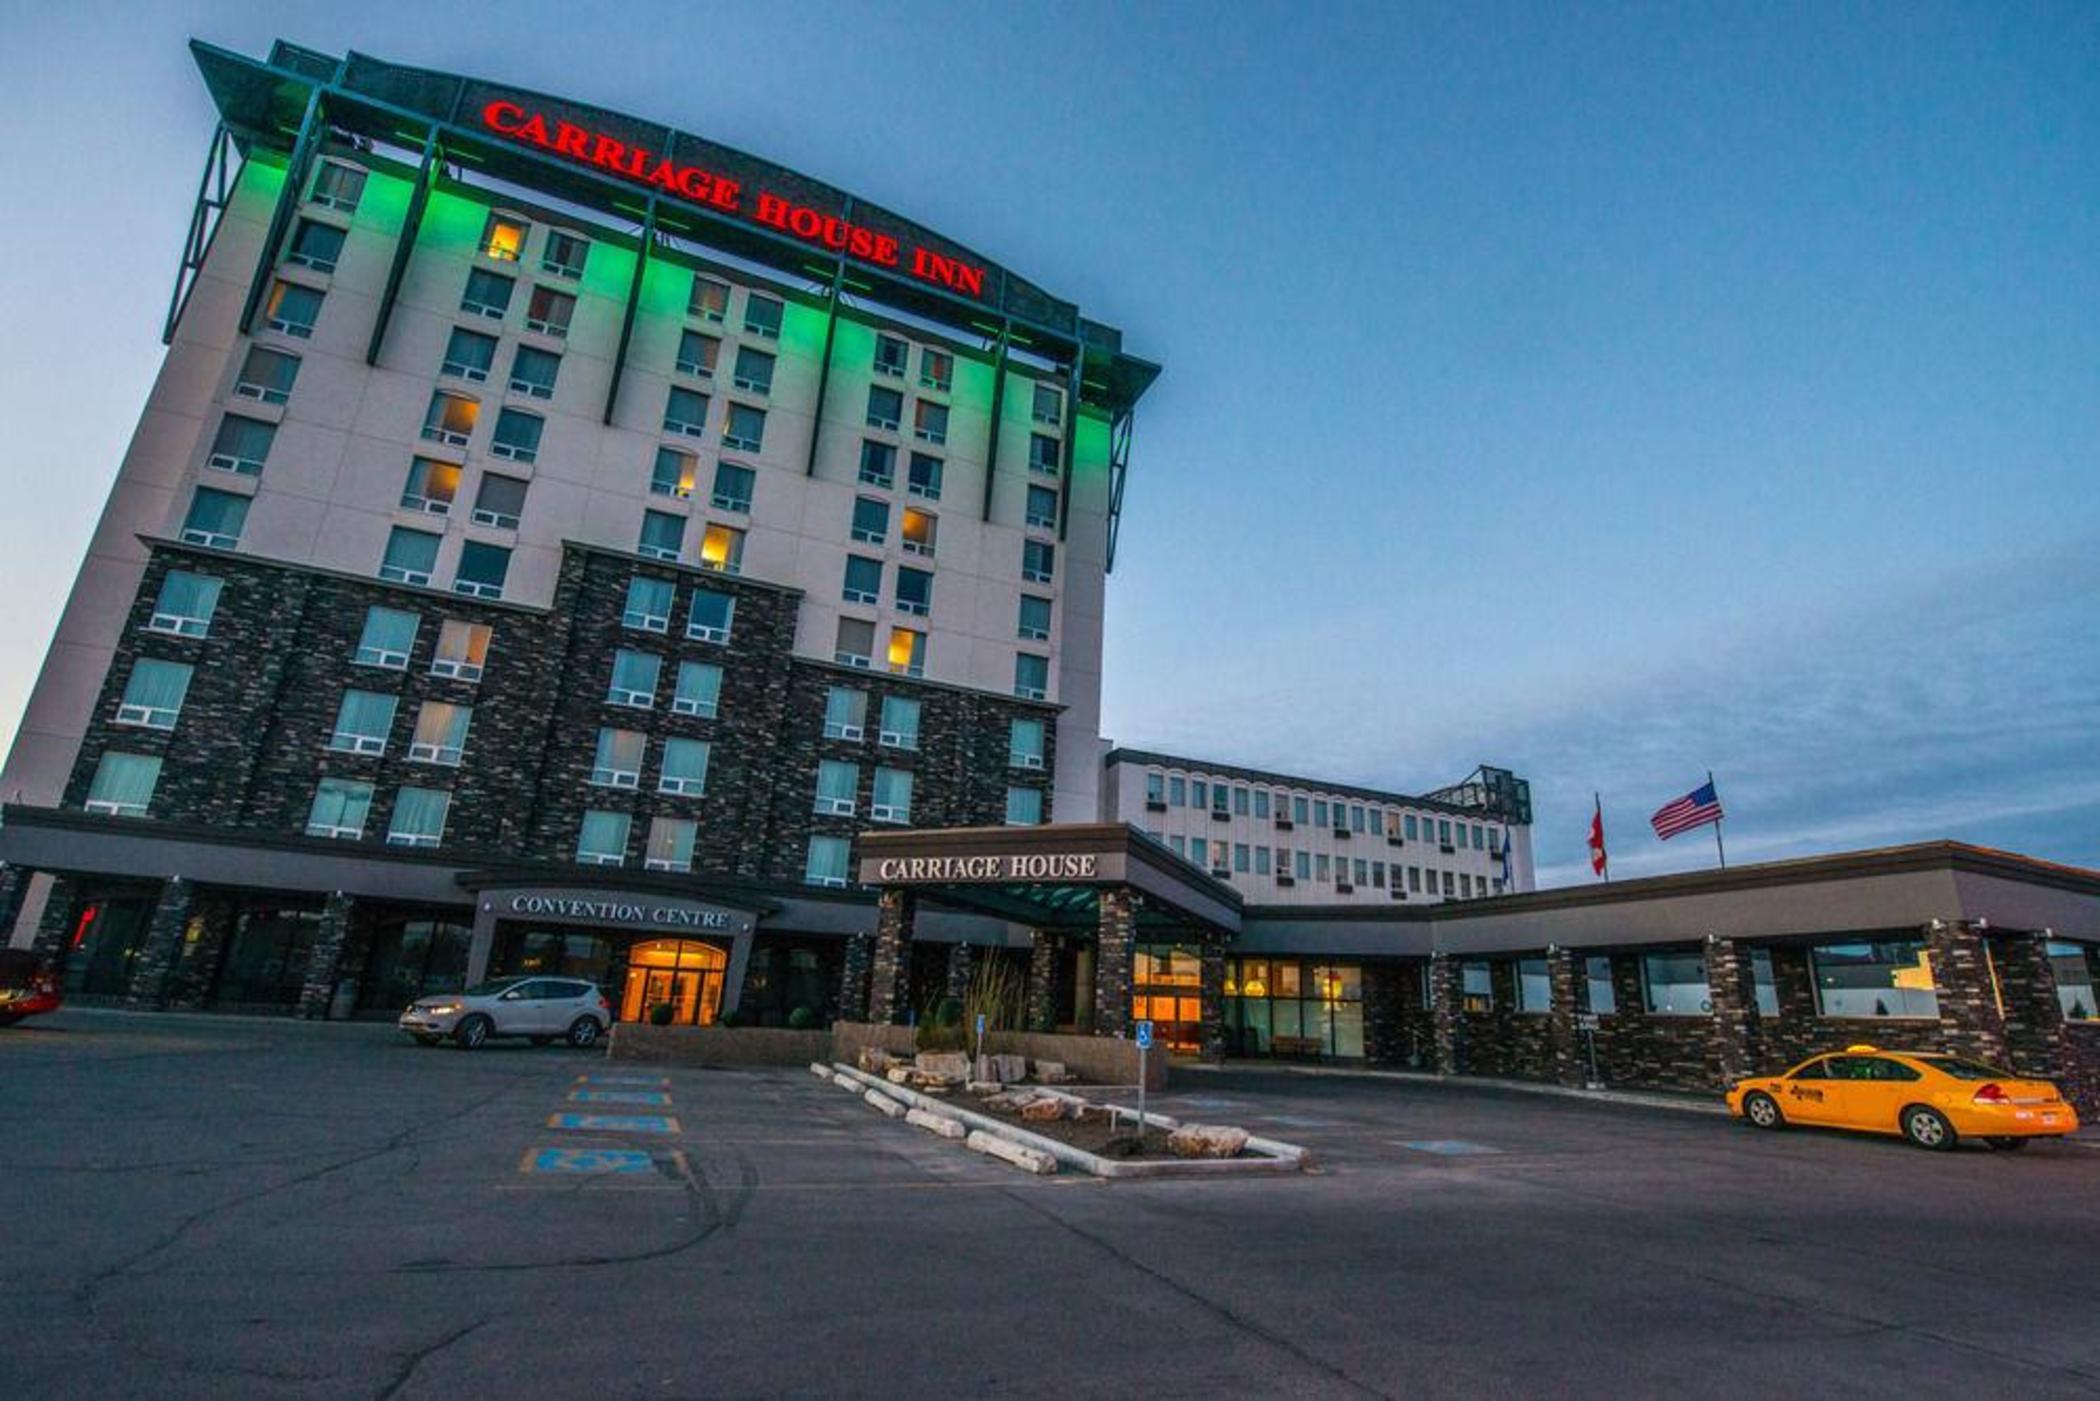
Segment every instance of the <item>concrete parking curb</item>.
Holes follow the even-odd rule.
[[[984,1130],[968,1132],[965,1144],[969,1149],[998,1158],[1024,1170],[1039,1175],[1052,1175],[1058,1170],[1058,1161],[1052,1154],[1009,1141]]]
[[[907,1105],[875,1089],[868,1089],[863,1097],[868,1104],[890,1117],[903,1117],[908,1111]]]
[[[944,1138],[963,1139],[967,1133],[965,1126],[955,1118],[912,1106],[905,1114],[906,1121]]]

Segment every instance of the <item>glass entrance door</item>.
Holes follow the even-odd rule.
[[[636,943],[630,950],[619,1015],[622,1021],[652,1021],[652,1009],[669,1006],[669,1025],[712,1025],[718,1014],[728,959],[725,949],[697,941],[655,940]]]

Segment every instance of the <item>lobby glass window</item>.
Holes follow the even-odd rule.
[[[716,589],[696,587],[693,591],[687,634],[689,639],[721,644],[729,643],[733,628],[735,599],[733,595]]]
[[[879,601],[883,563],[878,559],[848,555],[845,564],[842,597],[846,602],[872,605]]]
[[[1045,767],[1046,743],[1046,724],[1039,718],[1015,717],[1010,720],[1009,733],[1009,766],[1039,771]]]
[[[1700,951],[1645,954],[1641,961],[1646,1010],[1650,1015],[1701,1016],[1711,1012],[1711,997],[1706,977],[1704,956]]]
[[[895,336],[880,333],[876,335],[873,359],[873,368],[876,373],[902,379],[907,371],[909,347],[907,342]]]
[[[434,570],[441,537],[433,533],[397,526],[392,528],[379,571],[379,577],[386,580],[420,586],[429,584]]]
[[[251,345],[235,383],[234,391],[237,396],[275,405],[281,405],[287,402],[302,363],[298,356],[259,345]]]
[[[686,517],[645,509],[636,552],[647,558],[676,561],[682,548]]]
[[[724,321],[731,291],[729,284],[719,279],[703,274],[695,273],[689,298],[688,315],[710,323],[720,324]]]
[[[834,660],[841,664],[865,668],[872,667],[874,647],[874,623],[868,620],[842,617],[838,620],[834,656]]]
[[[850,762],[827,759],[819,761],[813,811],[821,815],[850,816],[854,813],[858,781],[858,766]]]
[[[115,724],[161,730],[172,730],[176,725],[192,675],[192,667],[188,664],[161,659],[141,657],[134,662],[115,719]]]
[[[1588,1011],[1600,1015],[1612,1015],[1616,1013],[1616,992],[1612,974],[1611,959],[1607,956],[1591,956],[1584,959]]]
[[[686,872],[691,870],[697,833],[697,823],[692,819],[658,816],[652,819],[647,838],[645,852],[645,869],[672,872]]]
[[[744,317],[744,331],[768,339],[777,340],[781,330],[784,308],[782,302],[775,298],[754,292],[746,294]]]
[[[414,457],[399,502],[403,509],[439,517],[448,516],[457,494],[461,471],[458,465],[424,457]]]
[[[571,279],[580,279],[584,270],[590,248],[588,241],[574,234],[558,230],[549,230],[543,252],[541,267],[547,272]]]
[[[711,663],[686,661],[681,663],[676,678],[673,706],[673,712],[705,719],[717,719],[723,678],[722,667]]]
[[[442,390],[433,392],[420,433],[424,439],[455,447],[466,447],[478,420],[480,403],[470,396]]]
[[[1043,475],[1056,476],[1059,472],[1059,444],[1057,439],[1041,434],[1032,434],[1030,444],[1029,469]]]
[[[505,315],[514,293],[516,283],[514,278],[485,269],[470,269],[461,303],[461,311],[500,321]]]
[[[664,744],[658,791],[664,794],[693,797],[705,795],[711,751],[710,743],[700,739],[674,737],[666,740]]]
[[[472,941],[471,925],[423,919],[393,921],[374,929],[370,957],[357,1004],[361,1010],[394,1012],[408,1002],[427,995],[458,989],[466,985],[466,969]]]
[[[530,229],[529,223],[522,218],[493,211],[487,218],[479,247],[481,254],[495,260],[514,263],[519,261]]]
[[[665,432],[692,437],[703,437],[706,431],[709,403],[708,396],[696,390],[674,385],[668,391],[662,426]]]
[[[410,760],[456,767],[461,762],[472,719],[472,707],[448,702],[425,700],[420,706],[409,750]]]
[[[756,453],[762,451],[766,419],[765,411],[749,405],[733,403],[729,406],[722,442],[730,448]]]
[[[1516,1009],[1521,1013],[1543,1014],[1552,1011],[1551,982],[1547,960],[1540,958],[1524,958],[1515,961],[1516,987]]]
[[[900,427],[903,403],[903,396],[900,391],[879,385],[871,385],[868,391],[865,422],[868,427],[888,431],[895,431]]]
[[[455,576],[454,591],[468,596],[486,599],[501,599],[511,555],[509,548],[480,541],[463,541]]]
[[[1770,950],[1761,947],[1751,950],[1751,957],[1755,1006],[1763,1017],[1778,1017],[1779,1011],[1776,985]]]
[[[902,510],[900,532],[902,549],[906,553],[930,557],[936,553],[938,530],[938,519],[933,513],[911,506],[907,506]]]
[[[716,523],[709,523],[705,528],[700,547],[698,561],[701,567],[732,575],[740,573],[746,534],[743,530]]]
[[[879,766],[875,770],[870,816],[873,821],[886,823],[907,824],[911,821],[911,809],[913,786],[913,773],[908,770]]]
[[[542,437],[545,421],[541,416],[505,406],[499,411],[489,448],[490,455],[528,464],[536,460]]]
[[[265,323],[268,329],[292,338],[305,339],[311,337],[325,296],[320,291],[284,281],[274,282],[265,310]]]
[[[1035,787],[1011,786],[1006,790],[1005,825],[1039,825],[1043,822],[1044,800],[1043,790]]]
[[[859,482],[888,489],[894,485],[894,472],[897,449],[891,445],[872,440],[862,440],[858,476]]]
[[[918,439],[937,445],[946,444],[950,409],[945,405],[921,400],[915,404],[914,433]]]
[[[770,393],[776,362],[774,355],[747,346],[738,348],[733,380],[737,388],[762,395]]]
[[[2100,1000],[2096,1000],[2094,960],[2086,946],[2072,942],[2051,940],[2046,943],[2045,952],[2054,973],[2060,1006],[2066,1021],[2084,1023],[2100,1019]]]
[[[880,545],[886,542],[889,518],[889,508],[887,503],[877,498],[855,497],[850,532],[853,541]]]
[[[259,476],[269,453],[276,429],[274,424],[227,413],[221,419],[206,463],[208,467],[250,477]]]
[[[934,575],[926,571],[900,565],[896,575],[896,608],[900,613],[918,616],[929,616]]]
[[[348,689],[341,699],[328,748],[335,751],[366,755],[380,755],[385,752],[398,705],[398,697],[385,693]]]
[[[441,626],[430,669],[432,676],[447,677],[469,683],[478,682],[482,677],[492,633],[490,626],[457,619],[446,619]]]
[[[675,363],[678,372],[697,377],[712,378],[718,362],[721,343],[719,339],[688,328],[682,332]]]
[[[716,509],[740,513],[751,512],[756,473],[752,468],[723,461],[717,465],[710,502]]]
[[[1037,596],[1022,595],[1019,600],[1017,634],[1022,640],[1049,641],[1053,600]]]
[[[84,803],[85,811],[110,815],[140,817],[146,816],[161,771],[162,761],[159,757],[111,750],[101,756]]]
[[[1294,959],[1228,959],[1225,977],[1225,1028],[1229,1049],[1240,1055],[1320,1055],[1352,1060],[1363,1057],[1363,1015],[1361,966],[1353,964],[1306,964]],[[1149,1006],[1155,1017],[1161,1012],[1157,997]]]
[[[923,676],[925,666],[926,640],[924,632],[893,625],[890,634],[887,657],[888,669],[893,673],[912,676]]]
[[[1820,1016],[1843,1018],[1937,1018],[1938,1006],[1929,959],[1922,941],[1865,941],[1822,945],[1812,948],[1809,955]]]
[[[1056,490],[1030,483],[1027,488],[1025,523],[1031,528],[1054,529],[1057,523],[1058,497]]]
[[[949,392],[952,388],[953,374],[953,355],[928,347],[921,350],[920,374],[919,383],[924,388],[943,393]]]
[[[619,866],[624,864],[632,819],[629,813],[603,810],[586,810],[581,817],[576,859],[579,864],[603,866]]]
[[[941,459],[915,451],[909,455],[907,489],[909,495],[930,500],[938,500],[941,496],[943,473],[943,463]]]
[[[641,732],[611,727],[601,727],[597,733],[593,765],[587,782],[596,786],[630,789],[638,788],[640,772],[645,758],[646,738]]]
[[[368,174],[362,169],[331,160],[324,160],[317,165],[310,197],[313,203],[344,213],[354,212],[360,202]]]
[[[1038,583],[1050,583],[1053,579],[1055,547],[1048,542],[1037,540],[1025,540],[1023,546],[1023,556],[1021,570],[1023,581]]]
[[[223,585],[220,579],[183,570],[171,570],[165,575],[147,628],[151,631],[187,638],[202,638],[208,635]]]
[[[357,839],[363,836],[374,792],[372,783],[336,778],[320,780],[311,803],[304,830],[306,835],[334,839]]]
[[[622,648],[615,651],[610,682],[606,699],[608,704],[643,709],[652,708],[661,668],[661,658],[655,654]]]
[[[888,696],[883,699],[880,716],[879,741],[883,746],[913,751],[918,749],[922,703],[914,697]]]
[[[808,846],[805,869],[805,882],[811,885],[842,888],[847,884],[850,849],[850,839],[833,836],[811,836]]]
[[[487,381],[498,345],[497,337],[455,327],[450,334],[440,367],[440,374],[475,382]]]
[[[1469,1012],[1489,1012],[1493,1007],[1492,969],[1488,963],[1477,961],[1466,961],[1461,963],[1460,971],[1461,975],[1462,1010]]]
[[[676,587],[668,580],[638,575],[631,578],[622,615],[622,626],[641,631],[667,633]]]
[[[529,300],[525,326],[528,331],[559,338],[566,337],[572,325],[577,299],[571,294],[543,286],[535,286]]]
[[[1040,700],[1047,698],[1049,658],[1026,653],[1016,653],[1014,693],[1023,698]]]
[[[650,486],[651,493],[680,499],[689,498],[695,489],[698,458],[693,454],[666,446],[657,448]]]
[[[868,696],[866,691],[853,687],[833,686],[828,688],[822,734],[827,739],[856,742],[864,738]]]
[[[1063,392],[1054,385],[1037,382],[1033,390],[1032,416],[1035,421],[1055,426],[1061,424],[1063,415]]]
[[[560,354],[537,347],[520,345],[515,353],[509,383],[509,391],[540,399],[551,399],[561,363]]]

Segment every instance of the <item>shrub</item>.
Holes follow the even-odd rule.
[[[652,1005],[648,1012],[649,1023],[654,1026],[666,1026],[671,1025],[675,1009],[671,1002],[660,1002]]]
[[[746,1019],[743,1013],[737,1009],[729,1009],[719,1013],[716,1019],[716,1024],[722,1028],[733,1029],[745,1025]]]
[[[967,1036],[962,1021],[962,1004],[955,998],[943,996],[936,999],[919,1019],[915,1041],[916,1049],[934,1053],[967,1050]]]
[[[787,1026],[794,1030],[808,1030],[816,1028],[819,1020],[816,1011],[806,1004],[798,1004],[790,1010],[787,1019]]]

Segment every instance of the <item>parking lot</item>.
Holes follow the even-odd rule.
[[[1106,1184],[1076,1177],[1030,1178],[883,1117],[807,1072],[650,1071],[558,1048],[419,1049],[386,1028],[68,1011],[0,1035],[1,1393],[194,1395],[627,1395],[1227,1393],[1337,1394],[1999,1390],[2088,1395],[2099,1389],[2100,1152],[2075,1144],[1933,1156],[1884,1140],[1795,1132],[1768,1136],[1703,1116],[1447,1086],[1267,1073],[1186,1072],[1158,1107],[1198,1119],[1240,1123],[1314,1148],[1321,1168],[1299,1179]],[[612,1124],[557,1125],[562,1115],[612,1116]]]

